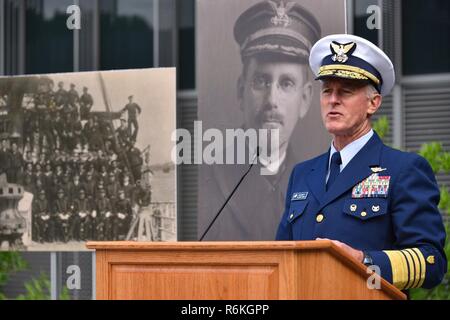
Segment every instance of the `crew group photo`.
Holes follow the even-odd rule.
[[[151,200],[151,190],[148,167],[150,152],[150,144],[142,151],[135,145],[139,132],[139,116],[142,111],[141,107],[134,101],[133,95],[125,96],[124,101],[129,100],[114,111],[92,111],[96,103],[87,86],[77,87],[75,83],[56,81],[47,76],[33,77],[21,91],[20,106],[17,107],[17,90],[1,96],[4,107],[13,110],[9,122],[10,133],[1,135],[0,164],[0,175],[4,175],[9,183],[22,185],[25,192],[31,193],[31,241],[38,243],[96,240],[123,240],[127,238],[131,224],[141,208],[150,206]],[[16,106],[8,105],[16,102]]]

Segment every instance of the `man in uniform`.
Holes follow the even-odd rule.
[[[11,155],[10,151],[8,147],[8,140],[6,139],[2,139],[1,143],[0,156],[0,174],[3,173],[8,173],[9,170],[11,165]]]
[[[91,170],[86,172],[86,177],[84,183],[84,188],[86,193],[91,200],[93,200],[96,191],[97,185],[96,181],[93,176],[93,171]]]
[[[106,191],[107,195],[111,202],[111,205],[114,207],[117,200],[119,191],[121,188],[120,189],[120,184],[117,180],[114,172],[111,170],[108,174],[109,178],[107,183],[106,184]]]
[[[140,207],[146,207],[150,205],[151,201],[151,191],[150,186],[146,186],[141,180],[137,180],[136,182],[136,186],[134,191],[133,198],[135,199],[135,203]]]
[[[19,150],[16,142],[12,142],[11,147],[10,157],[11,161],[8,172],[7,173],[8,178],[8,182],[15,183],[20,183],[21,173],[22,175],[23,163],[23,156]]]
[[[241,14],[234,25],[234,37],[239,46],[242,63],[242,72],[237,82],[239,106],[243,119],[242,129],[255,129],[278,130],[279,134],[278,160],[274,154],[268,152],[265,160],[260,155],[258,164],[253,167],[204,238],[211,240],[273,240],[280,217],[279,207],[282,206],[290,171],[296,163],[294,154],[289,145],[292,133],[297,124],[306,114],[310,106],[312,94],[312,83],[309,78],[308,55],[312,44],[319,39],[321,31],[319,24],[313,15],[297,3],[290,2],[291,7],[287,10],[280,1],[264,1],[256,4]],[[199,205],[199,236],[203,234],[214,217],[249,167],[248,164],[203,166],[201,175],[206,178],[201,182],[206,194]],[[256,146],[248,145],[246,151],[256,156]],[[226,154],[232,152],[237,150],[226,150]],[[285,10],[284,15],[279,14]]]
[[[129,135],[131,136],[132,140],[136,141],[137,136],[139,128],[137,117],[142,112],[141,108],[137,103],[133,102],[133,95],[128,96],[129,103],[121,110],[121,114],[128,110],[128,125]],[[133,131],[132,129],[133,126]]]
[[[128,159],[128,163],[130,167],[134,180],[134,181],[141,180],[142,170],[143,161],[140,150],[136,147],[133,146],[133,144],[130,144],[127,155]]]
[[[118,199],[114,206],[115,218],[115,222],[113,228],[113,240],[124,240],[128,231],[130,224],[132,216],[132,209],[130,200],[125,197],[125,193],[123,189],[118,190]]]
[[[134,187],[130,182],[130,176],[128,175],[124,175],[123,178],[122,189],[123,189],[125,193],[125,197],[131,201],[133,206],[135,205],[133,193],[134,193]]]
[[[296,165],[291,175],[286,195],[285,208],[277,233],[277,240],[301,240],[330,239],[356,260],[370,266],[378,266],[382,276],[401,290],[418,287],[430,288],[439,284],[447,270],[447,260],[443,249],[446,234],[438,207],[440,193],[432,169],[425,159],[414,153],[403,152],[384,145],[377,134],[371,127],[371,116],[379,109],[383,96],[388,95],[395,83],[395,75],[392,63],[382,50],[370,42],[357,36],[343,34],[327,36],[318,41],[311,50],[310,67],[321,82],[321,110],[324,126],[334,138],[327,152],[313,159]]]
[[[46,197],[45,189],[42,189],[37,192],[39,193],[38,198],[33,201],[32,206],[32,240],[39,242],[48,242],[52,241],[53,237],[50,232],[53,230],[52,221],[50,213],[50,207]]]
[[[73,202],[74,208],[74,215],[72,225],[72,233],[75,241],[80,241],[80,240],[84,241],[91,238],[92,232],[91,225],[92,227],[91,221],[92,209],[93,211],[92,202],[86,198],[84,189],[79,189],[78,194],[78,198]]]
[[[75,173],[73,176],[73,181],[68,183],[70,184],[69,185],[68,190],[72,201],[76,199],[80,193],[80,192],[82,189],[84,193],[84,184],[80,181],[80,177],[78,173]]]
[[[57,194],[57,198],[54,204],[54,209],[53,211],[55,216],[56,224],[57,235],[57,239],[63,242],[67,242],[71,239],[70,228],[71,220],[71,215],[73,207],[71,207],[69,200],[65,194],[64,189],[60,188]]]
[[[74,120],[78,119],[78,115],[79,113],[78,111],[79,95],[76,89],[74,88],[76,87],[75,84],[71,83],[70,85],[70,89],[67,95],[68,99],[68,104],[70,107],[70,111],[72,120]]]
[[[112,230],[114,219],[114,217],[112,213],[112,209],[110,201],[106,196],[106,191],[103,187],[98,189],[98,195],[96,201],[96,210],[97,218],[96,216],[97,221],[96,226],[97,224],[97,240],[112,240]]]
[[[67,92],[64,88],[64,84],[61,80],[58,84],[58,89],[54,95],[55,99],[56,109],[61,112],[67,103]]]
[[[126,119],[121,118],[120,120],[121,122],[119,128],[116,129],[116,134],[119,141],[119,147],[125,145],[129,143],[131,138],[129,132],[129,130],[126,123]]]
[[[93,105],[93,99],[89,92],[88,94],[88,89],[87,87],[83,87],[83,93],[81,97],[80,98],[80,114],[81,120],[87,120],[89,117],[89,113]]]

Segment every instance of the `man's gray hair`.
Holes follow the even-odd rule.
[[[373,97],[375,95],[379,94],[379,93],[375,87],[371,84],[368,84],[366,88],[367,92],[367,96],[369,99]]]

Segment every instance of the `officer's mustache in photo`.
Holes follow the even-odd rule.
[[[272,105],[268,104],[267,104],[257,113],[256,118],[257,123],[261,124],[262,126],[264,123],[271,122],[276,122],[282,125],[283,127],[284,123],[284,116],[275,109]]]

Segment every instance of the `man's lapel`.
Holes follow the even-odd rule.
[[[371,167],[379,165],[381,150],[383,143],[375,132],[371,138],[367,143],[353,158],[339,175],[329,190],[324,195],[321,201],[318,210],[320,210],[328,204],[353,187],[359,182],[371,175],[373,173]],[[325,180],[323,180],[323,188],[325,191]]]
[[[317,159],[315,166],[311,170],[311,171],[307,177],[307,183],[314,196],[315,196],[319,203],[324,198],[325,190],[325,183],[326,175],[328,168],[329,151],[321,156]]]

